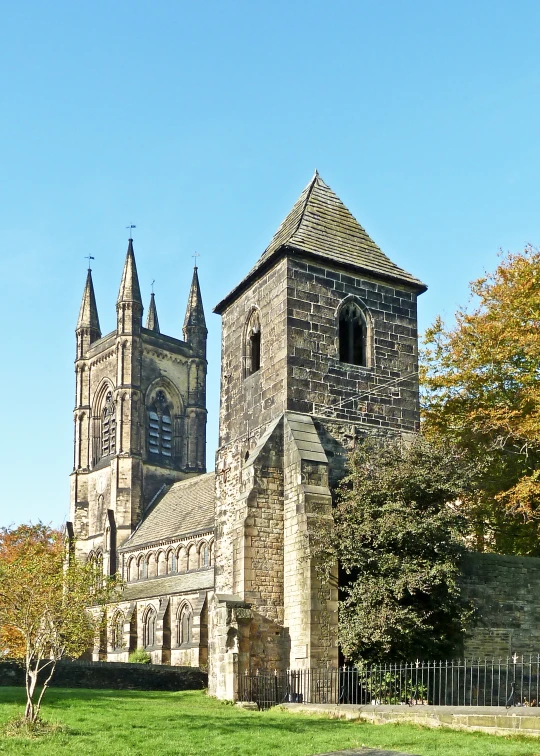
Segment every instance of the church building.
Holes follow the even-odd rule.
[[[278,670],[337,666],[337,572],[326,585],[319,580],[312,551],[313,532],[331,522],[333,491],[344,473],[347,454],[367,431],[404,436],[419,430],[418,361],[416,299],[427,287],[393,262],[380,249],[316,172],[254,267],[213,310],[223,318],[219,439],[215,471],[206,472],[206,324],[197,272],[193,274],[181,340],[161,333],[153,294],[145,326],[132,239],[129,244],[117,302],[117,329],[102,337],[90,270],[87,279],[77,325],[75,428],[69,532],[75,540],[78,558],[94,561],[105,574],[121,573],[126,585],[93,652],[96,659],[125,661],[134,648],[145,648],[154,662],[208,667],[210,692],[222,698],[235,699],[239,676],[252,669]]]

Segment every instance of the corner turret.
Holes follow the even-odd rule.
[[[139,283],[133,248],[133,241],[130,237],[128,241],[128,248],[116,306],[117,312],[117,328],[118,334],[139,334],[141,328],[143,308]]]
[[[91,269],[89,267],[84,290],[78,319],[76,328],[77,346],[77,359],[82,359],[88,347],[95,341],[101,338],[101,333],[91,273]]]
[[[151,298],[147,318],[146,324],[146,328],[156,333],[160,333],[159,321],[155,301],[155,296],[152,291]]]
[[[206,359],[206,351],[207,331],[200,287],[199,283],[197,266],[195,266],[185,316],[183,329],[184,339],[193,349],[198,354]]]

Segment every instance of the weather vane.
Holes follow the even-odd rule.
[[[84,258],[87,259],[88,259],[88,270],[91,270],[90,263],[90,261],[95,259],[94,257],[89,254],[89,255]]]
[[[194,258],[194,267],[197,268],[197,258],[200,257],[200,254],[196,252],[191,256]]]
[[[130,238],[132,237],[132,232],[131,230],[136,228],[136,225],[132,224],[125,227],[127,228],[125,229],[129,230]]]
[[[154,292],[154,288],[155,278],[151,283],[151,289],[153,295]]]

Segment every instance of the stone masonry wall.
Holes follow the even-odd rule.
[[[288,340],[287,409],[317,416],[340,419],[370,427],[405,432],[418,431],[419,417],[418,392],[418,361],[416,292],[405,284],[378,281],[360,273],[354,275],[339,268],[300,260],[295,257],[288,259],[287,280],[287,318]],[[338,308],[348,296],[354,296],[363,307],[367,325],[368,358],[366,367],[339,362],[338,331]]]
[[[265,426],[284,411],[286,384],[287,337],[286,324],[286,265],[286,260],[281,260],[246,291],[222,314],[222,358],[220,424],[220,447],[228,446],[241,436],[246,436],[245,452],[254,447],[250,442],[250,433],[260,426]],[[252,375],[246,376],[245,336],[246,326],[250,314],[254,309],[258,309],[261,326],[261,369]]]
[[[540,558],[535,558],[472,553],[467,555],[464,566],[463,590],[465,596],[473,601],[478,611],[477,624],[465,639],[464,653],[467,658],[487,657],[504,658],[513,654],[524,655],[540,653]]]

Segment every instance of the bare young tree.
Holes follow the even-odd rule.
[[[105,604],[111,601],[119,582],[117,578],[107,578],[96,572],[94,565],[85,565],[70,557],[61,532],[43,524],[39,524],[0,529],[0,654],[18,659],[24,665],[27,700],[24,719],[32,724],[38,719],[43,697],[53,677],[58,661],[65,657],[77,658],[93,645],[94,639],[104,618]]]

